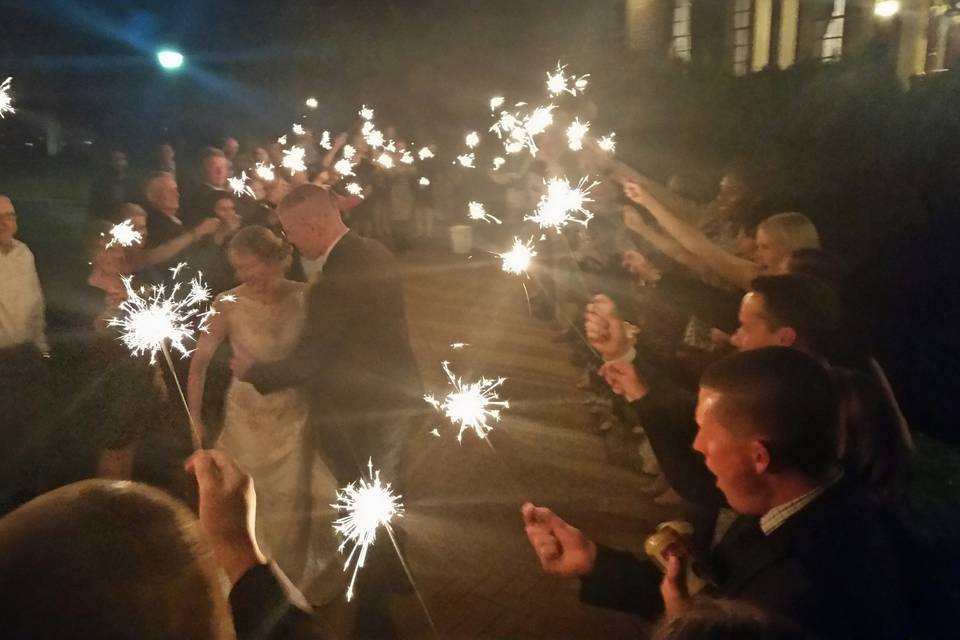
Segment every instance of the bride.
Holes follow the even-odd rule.
[[[332,474],[319,458],[307,432],[308,406],[296,388],[261,396],[250,383],[232,379],[226,395],[223,430],[215,446],[229,452],[253,478],[257,494],[256,535],[267,556],[272,558],[313,604],[323,604],[342,590],[343,581],[331,524],[335,517],[331,506],[337,487]],[[291,258],[291,247],[265,227],[251,226],[240,230],[229,243],[228,256],[241,285],[219,296],[214,305],[216,311],[207,333],[201,335],[189,369],[188,400],[193,417],[200,421],[207,370],[217,347],[225,340],[261,361],[282,360],[296,345],[305,321],[306,285],[283,278]]]

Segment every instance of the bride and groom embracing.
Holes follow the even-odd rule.
[[[324,261],[322,272],[309,285],[283,279],[291,257],[290,246],[264,227],[246,227],[230,243],[230,258],[241,285],[219,297],[210,331],[201,337],[191,367],[189,390],[194,415],[199,415],[206,369],[219,343],[230,341],[233,377],[225,401],[224,427],[217,446],[229,451],[252,476],[257,490],[257,536],[265,551],[314,603],[324,603],[344,588],[331,525],[336,516],[331,507],[336,489],[362,477],[369,457],[401,494],[401,450],[411,422],[423,410],[420,377],[409,342],[402,289],[397,266],[390,252],[379,242],[360,237],[346,228],[330,191],[308,183],[293,189],[277,210],[287,239],[305,258]],[[357,582],[357,635],[389,636],[393,630],[387,606],[389,594],[404,588],[389,545],[375,545]]]

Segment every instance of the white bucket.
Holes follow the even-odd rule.
[[[469,254],[472,248],[472,227],[465,225],[454,225],[449,228],[453,254]]]

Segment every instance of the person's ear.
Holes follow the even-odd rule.
[[[777,346],[792,347],[797,343],[797,334],[794,328],[788,326],[777,329],[776,336]]]
[[[750,453],[752,465],[756,474],[760,475],[769,471],[771,464],[771,456],[770,451],[765,442],[759,440],[755,440],[750,443]]]

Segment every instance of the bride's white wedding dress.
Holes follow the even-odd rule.
[[[233,378],[226,395],[224,427],[217,446],[226,451],[253,477],[257,500],[256,535],[262,549],[304,593],[313,604],[322,604],[343,590],[343,575],[332,525],[336,515],[332,506],[337,488],[335,479],[318,454],[307,430],[308,406],[297,388],[262,395],[250,384]],[[231,345],[244,351],[258,362],[277,361],[287,356],[296,346],[305,322],[306,284],[284,283],[287,290],[276,303],[266,304],[246,295],[243,285],[225,293],[234,295],[236,300],[219,305],[225,318]]]

